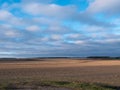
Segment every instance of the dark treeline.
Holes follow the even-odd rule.
[[[88,58],[93,59],[120,59],[120,57],[116,57],[104,56],[90,56],[86,58],[90,59]]]
[[[42,57],[28,58],[0,58],[0,61],[34,61],[38,60],[39,61],[47,59],[120,59],[120,57],[116,57],[104,56],[89,56],[87,57]]]

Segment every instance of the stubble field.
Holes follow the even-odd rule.
[[[40,59],[42,60],[28,61],[0,61],[0,83],[13,82],[34,82],[39,82],[46,81],[53,82],[51,81],[66,82],[79,82],[90,83],[94,83],[106,85],[109,85],[113,87],[119,88],[120,86],[120,61],[118,60],[88,60],[70,59]],[[53,90],[59,90],[57,87],[57,89],[50,89]],[[62,88],[61,90],[68,90],[63,88]],[[47,90],[48,89],[44,89],[43,90]],[[42,89],[40,89],[38,90],[42,90]],[[120,90],[118,89],[117,89],[115,90]],[[50,90],[49,88],[48,90]],[[82,90],[81,88],[80,90]],[[86,90],[85,88],[84,90]]]

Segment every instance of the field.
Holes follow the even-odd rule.
[[[19,61],[21,60],[15,61],[8,61],[10,60],[4,61],[0,61],[0,88],[4,90],[17,90],[14,88],[21,88],[22,86],[22,89],[18,89],[20,90],[23,90],[23,88],[29,88],[24,90],[119,90],[120,84],[120,61],[118,60],[96,60],[88,59],[90,60],[72,59],[37,59],[39,60],[23,61]],[[35,89],[36,86],[39,86],[39,89]],[[33,88],[34,86],[34,89],[29,89],[32,88]]]

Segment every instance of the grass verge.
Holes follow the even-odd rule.
[[[25,81],[27,82],[23,81],[25,82],[17,82],[19,81],[15,82],[3,83],[0,83],[0,90],[11,90],[24,89],[28,89],[32,90],[31,89],[35,90],[39,90],[39,87],[48,87],[48,88],[50,87],[55,88],[53,87],[60,88],[66,88],[72,90],[119,90],[119,89],[118,87],[114,87],[107,85],[98,84],[88,83],[74,82],[60,81],[45,81],[37,82],[33,81],[29,82]]]

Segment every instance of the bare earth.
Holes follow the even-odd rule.
[[[34,79],[35,80],[51,80],[69,81],[73,81],[90,82],[94,82],[113,85],[118,86],[120,86],[120,60],[86,60],[68,59],[44,59],[46,60],[36,61],[1,61],[0,64],[0,82],[7,80],[23,79],[30,80]]]

